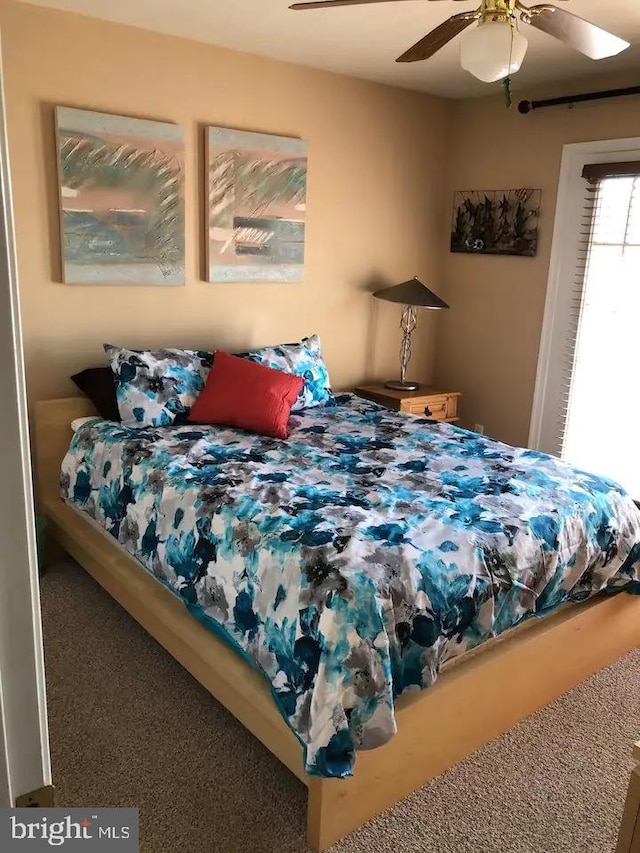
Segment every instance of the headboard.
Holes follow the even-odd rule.
[[[72,436],[71,423],[74,419],[98,414],[95,408],[87,398],[79,397],[42,401],[35,404],[35,454],[34,463],[39,501],[44,504],[49,499],[59,497],[60,491],[59,485],[61,464],[68,448]]]

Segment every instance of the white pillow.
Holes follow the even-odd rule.
[[[74,433],[78,431],[82,426],[91,421],[98,420],[102,420],[96,416],[89,416],[87,417],[82,417],[74,419],[71,423],[71,428]]]

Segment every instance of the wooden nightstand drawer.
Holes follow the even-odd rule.
[[[415,391],[411,392],[388,389],[383,384],[355,387],[355,394],[365,399],[370,400],[393,410],[447,422],[458,422],[458,401],[461,395],[459,392],[446,392],[437,387],[427,386],[421,386]]]
[[[432,419],[443,420],[447,419],[448,401],[448,396],[421,398],[418,400],[414,400],[403,402],[400,410],[406,412],[417,415],[421,415]]]

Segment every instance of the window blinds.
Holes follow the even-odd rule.
[[[640,162],[590,164],[584,168],[585,195],[578,253],[565,341],[561,394],[557,411],[556,437],[557,451],[564,459],[584,469],[610,477],[622,483],[636,497],[640,497],[640,455],[637,451],[637,426],[640,416],[638,397],[637,339],[640,332]]]

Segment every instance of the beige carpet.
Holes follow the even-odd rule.
[[[155,853],[304,853],[306,788],[292,776],[76,565],[64,562],[49,570],[41,582],[54,780],[63,806],[139,806],[141,814],[141,851]],[[640,651],[602,672],[334,847],[335,853],[409,853],[609,853],[613,852],[631,766],[630,750],[640,731]]]

